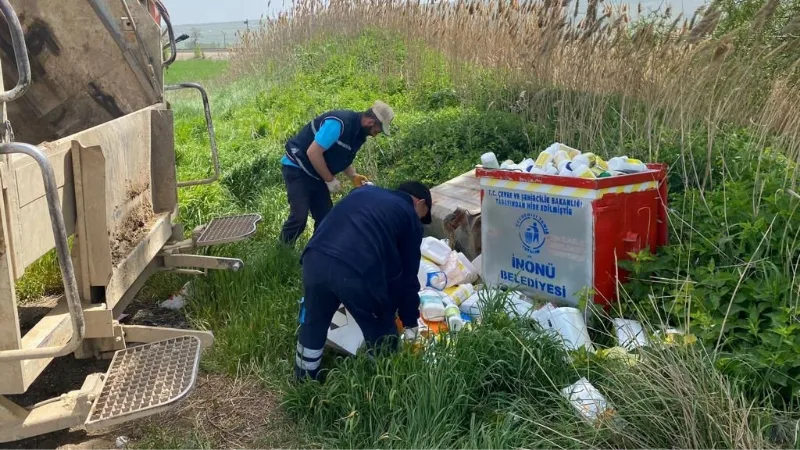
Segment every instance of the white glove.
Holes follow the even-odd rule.
[[[417,339],[419,331],[419,327],[418,326],[416,327],[410,328],[406,328],[404,329],[404,333],[403,335],[404,339],[413,341]]]
[[[326,184],[330,193],[335,193],[340,191],[341,189],[341,184],[338,180],[338,179],[334,178],[334,180],[330,182],[326,182]]]

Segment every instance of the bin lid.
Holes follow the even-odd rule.
[[[531,174],[531,173],[499,169],[486,169],[479,167],[475,169],[476,176],[481,179],[498,180],[510,182],[526,183],[592,190],[598,190],[652,182],[658,182],[664,179],[666,175],[666,164],[655,163],[646,165],[649,170],[639,173],[595,179],[575,178],[562,176]],[[505,185],[511,183],[501,183]]]
[[[448,181],[431,189],[431,195],[434,209],[440,210],[433,213],[443,218],[448,214],[454,211],[459,207],[466,210],[471,214],[479,214],[481,210],[481,204],[480,191],[481,193],[480,181],[476,176],[476,170],[472,170]]]

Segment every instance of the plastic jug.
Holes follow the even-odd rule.
[[[616,331],[616,335],[620,346],[623,347],[629,351],[648,345],[648,340],[642,325],[641,323],[633,320],[628,320],[620,318],[615,318],[612,321]]]
[[[422,242],[420,247],[422,255],[426,258],[432,261],[438,265],[443,265],[452,251],[447,243],[433,237],[425,237]]]
[[[532,158],[527,158],[520,163],[519,166],[521,166],[522,170],[525,171],[529,172],[534,166],[535,168],[535,162]]]
[[[471,263],[472,265],[475,269],[478,275],[478,277],[480,277],[482,273],[482,255],[478,255]]]
[[[535,162],[535,166],[541,169],[544,169],[553,162],[554,154],[545,151],[540,153]]]
[[[558,174],[559,176],[568,177],[573,177],[574,175],[572,170],[571,169],[572,165],[568,162],[563,162],[561,166],[561,169],[558,170]]]
[[[514,161],[512,160],[505,160],[500,166],[501,169],[508,170],[513,170],[516,165]]]
[[[445,320],[445,307],[443,301],[445,296],[441,292],[430,289],[424,289],[419,292],[420,304],[420,311],[423,319],[430,322],[441,322]]]
[[[496,156],[493,152],[484,153],[481,157],[481,162],[483,167],[487,169],[498,169],[500,166]]]
[[[479,295],[476,291],[468,299],[464,301],[459,305],[459,309],[465,314],[466,314],[473,319],[477,319],[481,317],[481,304]]]
[[[460,305],[464,301],[470,297],[475,291],[473,284],[467,283],[445,289],[444,292],[456,305]]]
[[[573,406],[578,413],[586,420],[590,423],[594,423],[596,420],[605,418],[614,415],[615,412],[607,400],[586,378],[583,377],[572,385],[562,389],[561,393]]]
[[[608,166],[610,170],[626,173],[636,173],[646,171],[647,167],[640,160],[629,158],[626,156],[612,158],[608,162]]]
[[[582,153],[579,150],[575,149],[564,144],[559,143],[559,150],[567,153],[569,159],[572,160],[576,157]]]
[[[554,164],[555,163],[557,167],[560,167],[563,162],[567,162],[571,161],[571,160],[569,156],[566,151],[560,150],[555,154],[554,160]]]
[[[570,307],[562,307],[554,309],[550,313],[550,320],[554,330],[558,332],[564,342],[565,346],[570,350],[576,350],[583,347],[590,351],[594,351],[582,313],[578,309]]]
[[[584,153],[573,157],[572,161],[577,164],[581,164],[585,165],[590,168],[596,164],[596,156],[592,153]]]
[[[580,178],[593,179],[597,178],[593,171],[586,165],[578,164],[572,172],[572,176],[575,177]],[[573,163],[574,166],[577,163]]]
[[[422,257],[418,273],[418,278],[421,290],[428,287],[439,290],[443,290],[447,285],[447,277],[444,271],[443,271],[434,263]]]

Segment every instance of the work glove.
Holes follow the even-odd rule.
[[[340,181],[339,183],[338,179],[334,178],[333,181],[327,182],[326,183],[327,186],[330,193],[336,193],[340,191],[342,187]]]
[[[416,327],[410,328],[405,328],[404,330],[403,339],[408,340],[412,341],[416,340],[419,334],[419,328],[417,325]]]
[[[353,176],[352,181],[353,186],[357,188],[366,185],[372,185],[366,177],[362,175],[356,174],[357,175]]]

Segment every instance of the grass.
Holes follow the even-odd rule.
[[[223,60],[189,59],[174,62],[165,72],[165,84],[174,84],[180,82],[206,82],[214,79],[228,68],[228,61]]]
[[[786,62],[796,43],[791,34],[762,34],[767,29],[788,27],[794,23],[780,14],[785,6],[769,0],[750,21],[719,33],[717,25],[728,17],[714,8],[691,21],[669,16],[659,22],[630,24],[625,9],[598,11],[579,24],[568,8],[536,2],[332,2],[326,7],[297,1],[292,17],[282,16],[248,37],[230,65],[232,82],[209,84],[224,176],[218,184],[180,190],[181,219],[189,229],[218,215],[242,211],[262,213],[264,220],[253,240],[210,250],[216,254],[243,258],[246,270],[197,279],[188,312],[195,325],[213,330],[217,341],[204,363],[204,370],[260,378],[264,387],[282,397],[282,411],[298,424],[295,432],[302,447],[534,447],[538,448],[795,447],[798,334],[796,288],[797,229],[792,218],[797,205],[789,191],[794,185],[800,118],[790,106],[797,105],[796,64]],[[621,314],[660,324],[680,325],[701,338],[696,346],[644,351],[633,368],[601,355],[567,355],[529,322],[492,313],[478,331],[463,334],[448,347],[416,353],[407,350],[373,364],[362,358],[326,358],[328,384],[290,385],[301,283],[297,252],[276,245],[279,228],[288,211],[278,165],[285,139],[321,110],[339,107],[365,109],[376,97],[396,108],[396,136],[369,141],[356,163],[359,169],[383,186],[411,176],[435,185],[469,169],[484,151],[494,150],[501,159],[534,155],[556,140],[608,157],[622,154],[670,164],[671,245],[657,255],[632,255],[633,282],[622,287]],[[210,167],[203,117],[196,98],[170,94],[176,117],[177,162],[180,180],[208,176]],[[584,375],[617,407],[617,418],[596,428],[583,423],[557,392]],[[169,78],[191,80],[214,71],[206,60],[175,64]],[[141,446],[179,445],[160,439]],[[208,445],[194,438],[185,445]]]
[[[363,109],[374,97],[388,100],[398,112],[396,137],[368,142],[358,166],[383,185],[412,175],[434,185],[469,169],[484,150],[495,150],[499,157],[519,159],[549,145],[557,134],[558,122],[528,120],[510,102],[499,105],[466,99],[456,92],[450,71],[435,69],[447,65],[440,52],[427,53],[422,79],[412,84],[363,68],[372,53],[390,40],[370,30],[356,37],[329,37],[327,41],[311,44],[289,60],[298,67],[271,68],[258,75],[248,75],[215,91],[213,98],[225,174],[218,188],[181,190],[184,218],[191,224],[200,223],[218,210],[260,211],[266,219],[254,240],[215,251],[245,259],[246,270],[238,274],[218,273],[199,281],[189,314],[200,324],[214,330],[218,340],[204,367],[234,374],[258,374],[269,389],[282,393],[284,411],[296,422],[304,447],[560,447],[646,448],[659,447],[765,447],[794,444],[789,413],[756,404],[743,385],[719,371],[715,357],[701,347],[696,350],[653,352],[635,370],[598,357],[566,363],[561,350],[522,321],[489,320],[478,332],[464,335],[432,364],[429,354],[403,352],[374,366],[363,359],[326,359],[326,366],[333,369],[327,385],[290,386],[290,381],[300,284],[298,254],[274,244],[287,210],[277,162],[285,139],[316,112],[345,103]],[[584,425],[557,392],[580,376],[588,376],[618,408],[620,420],[597,429]],[[197,175],[205,154],[199,110],[196,105],[175,101],[180,173]],[[661,159],[673,164],[671,175],[676,193],[698,186],[676,168],[683,153],[688,161],[703,162],[705,148],[695,154],[696,143],[682,151],[680,133],[659,135]],[[646,158],[646,151],[633,140],[622,150]],[[406,48],[399,46],[388,57],[399,59]],[[498,92],[502,87],[486,82],[485,90]],[[717,146],[731,145],[733,138],[718,139]],[[611,110],[620,104],[609,100],[605,107]],[[735,155],[748,146],[737,143]],[[702,142],[694,131],[690,138]]]

